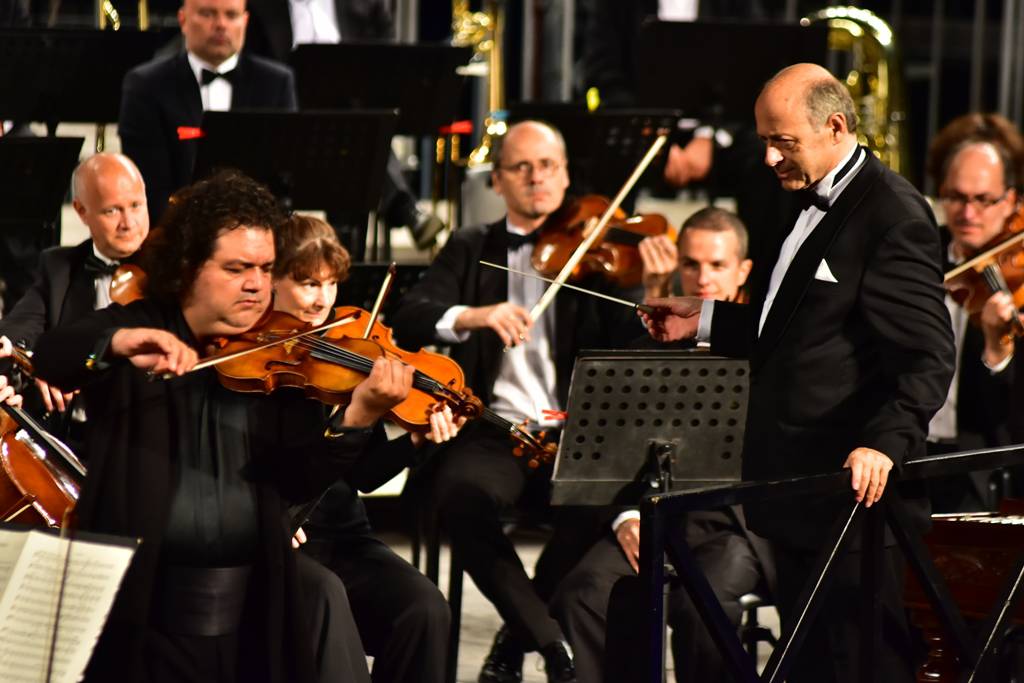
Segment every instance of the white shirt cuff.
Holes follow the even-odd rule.
[[[1014,356],[1013,350],[1000,362],[993,366],[989,365],[985,360],[984,355],[982,357],[982,362],[992,375],[1000,374],[1002,372],[1007,368]]]
[[[617,532],[618,527],[623,523],[630,520],[640,520],[640,512],[636,509],[630,509],[619,514],[613,521],[611,527],[613,532]]]
[[[461,343],[465,341],[469,338],[469,331],[455,332],[454,327],[455,321],[462,312],[469,308],[469,306],[463,305],[456,305],[446,310],[435,326],[436,333],[439,341],[450,343]]]
[[[696,340],[698,343],[705,342],[710,342],[712,318],[713,317],[714,301],[706,298],[702,303],[701,312],[700,310]]]

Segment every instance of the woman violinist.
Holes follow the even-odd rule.
[[[403,681],[441,682],[444,676],[450,614],[445,599],[432,582],[372,535],[365,509],[355,490],[370,491],[422,457],[423,435],[417,433],[388,442],[380,428],[372,445],[347,478],[339,481],[328,490],[303,526],[310,536],[302,550],[334,571],[343,580],[365,651],[374,657],[374,682]],[[331,314],[339,283],[347,277],[350,258],[327,223],[309,216],[293,215],[276,234],[277,256],[274,269],[274,307],[314,326],[323,324]],[[438,442],[449,440],[459,431],[448,406],[431,414],[431,431],[426,438]],[[391,372],[407,382],[408,378],[400,362],[378,363],[373,372]]]
[[[947,303],[954,330],[958,357],[957,370],[945,404],[929,425],[929,452],[933,454],[1007,444],[1010,400],[1014,370],[1014,331],[1020,322],[1013,292],[1022,282],[996,258],[974,270],[970,262],[1013,235],[1006,230],[1017,209],[1023,145],[1012,124],[996,115],[971,114],[952,121],[933,142],[929,165],[946,219],[944,235],[946,271]],[[976,484],[965,476],[934,483],[932,487],[933,508],[940,513],[987,508],[987,486]]]
[[[270,306],[275,230],[283,220],[273,196],[262,186],[239,174],[221,173],[181,191],[143,248],[142,265],[148,276],[144,299],[124,306],[114,305],[43,334],[33,356],[37,376],[66,390],[81,389],[89,416],[85,439],[89,470],[77,509],[80,529],[142,538],[86,672],[89,681],[313,681],[317,677],[308,614],[313,609],[299,589],[299,565],[289,547],[290,531],[283,522],[286,505],[308,502],[349,471],[365,451],[376,420],[404,398],[409,385],[373,375],[354,389],[349,404],[328,425],[336,438],[326,437],[323,407],[295,392],[244,394],[224,390],[213,368],[189,372],[212,339],[247,332]],[[369,680],[364,660],[360,655],[342,680]],[[170,373],[173,379],[153,382],[153,376]]]

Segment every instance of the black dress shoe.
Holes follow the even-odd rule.
[[[543,647],[539,651],[544,660],[548,683],[577,683],[576,673],[571,650],[565,641],[557,641]]]
[[[496,634],[492,647],[484,663],[478,678],[478,683],[519,683],[522,679],[522,672],[524,653],[522,648],[504,624]]]

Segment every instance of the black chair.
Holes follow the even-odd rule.
[[[762,642],[768,642],[773,648],[777,643],[777,639],[770,629],[762,625],[758,619],[758,608],[773,606],[763,596],[757,593],[749,593],[740,597],[740,604],[743,614],[740,630],[740,639],[744,647],[750,655],[756,659],[758,644]]]

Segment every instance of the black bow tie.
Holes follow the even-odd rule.
[[[823,212],[827,212],[830,206],[829,199],[820,195],[813,189],[805,189],[796,191],[796,199],[798,207],[802,211],[814,206]]]
[[[509,231],[507,231],[508,245],[509,250],[514,251],[527,244],[532,244],[537,241],[539,230],[535,230],[525,235]]]
[[[211,83],[218,78],[222,78],[233,84],[234,81],[235,69],[220,73],[203,68],[201,71],[201,85],[205,86]]]
[[[91,253],[86,256],[84,267],[85,271],[94,275],[94,277],[105,276],[112,276],[120,265],[117,263],[106,263],[95,255]]]

